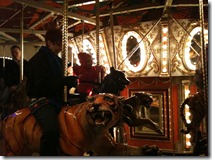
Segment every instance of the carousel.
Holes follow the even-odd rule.
[[[1,0],[0,5],[0,66],[0,114],[1,118],[0,137],[0,156],[39,156],[39,149],[42,130],[33,116],[31,108],[39,108],[49,102],[45,99],[36,101],[28,98],[26,91],[26,79],[24,73],[24,60],[30,60],[37,52],[41,46],[45,46],[45,35],[47,30],[54,28],[62,30],[62,50],[58,55],[62,59],[63,77],[75,76],[79,78],[77,87],[68,88],[68,86],[64,86],[64,105],[58,114],[59,132],[58,156],[201,156],[208,157],[208,140],[208,59],[208,1],[202,0],[190,0],[186,1],[176,0],[147,0],[143,1],[129,0],[80,0],[76,1],[70,0]],[[21,51],[20,70],[20,81],[11,95],[7,104],[3,104],[3,94],[7,87],[4,79],[5,67],[12,59],[9,49],[14,45],[19,46]],[[89,68],[87,63],[92,63]]]

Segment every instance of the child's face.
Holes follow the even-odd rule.
[[[88,66],[92,66],[93,62],[92,57],[91,57],[87,59],[87,64]]]

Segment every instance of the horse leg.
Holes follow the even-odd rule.
[[[136,127],[140,126],[144,126],[152,130],[153,130],[158,133],[161,134],[163,133],[160,128],[158,124],[159,123],[156,123],[150,119],[148,118],[138,118],[138,117],[134,119],[130,119],[132,120],[131,124],[133,124],[130,126]]]

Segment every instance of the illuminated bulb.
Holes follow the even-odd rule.
[[[164,50],[162,55],[164,59],[165,58],[167,57],[167,52],[165,51]]]
[[[168,29],[169,28],[165,27],[163,29],[163,33],[167,33]]]
[[[186,134],[186,138],[190,139],[191,137],[191,135],[190,134]]]
[[[165,36],[163,37],[163,41],[167,41],[168,38]]]
[[[189,97],[190,91],[189,90],[185,90],[185,98]]]
[[[163,65],[166,65],[167,63],[166,59],[165,61],[164,59],[162,62]]]
[[[167,45],[163,45],[163,49],[167,49]]]
[[[165,68],[163,68],[162,72],[167,72],[167,69]]]
[[[191,146],[191,142],[186,142],[187,147],[188,146]]]
[[[192,114],[190,112],[186,112],[186,116],[188,117]]]
[[[185,109],[189,109],[189,107],[186,103],[185,108]]]
[[[191,120],[190,121],[189,119],[185,121],[189,124],[191,123]]]

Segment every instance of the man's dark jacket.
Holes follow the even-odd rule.
[[[18,85],[20,82],[20,62],[19,62],[12,60],[7,60],[5,64],[5,67],[3,73],[4,83],[5,81],[6,86],[10,87],[14,85]],[[26,72],[27,64],[28,62],[26,60],[22,61],[24,62],[23,66],[24,70],[24,76]]]
[[[28,63],[27,76],[27,91],[29,98],[36,98],[47,97],[47,98],[56,100],[62,102],[63,98],[63,85],[64,85],[63,81],[62,60],[50,50],[46,47],[42,46],[38,52],[30,59]]]

